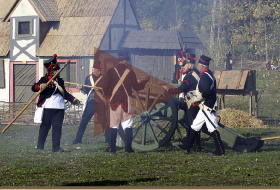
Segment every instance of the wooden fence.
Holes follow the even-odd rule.
[[[27,103],[6,102],[4,102],[0,101],[0,124],[9,124],[17,115],[24,107]],[[78,125],[80,122],[82,117],[83,111],[83,105],[75,106],[67,102],[66,104],[67,108],[65,112],[65,114],[63,124],[68,125]],[[34,122],[34,114],[36,106],[36,103],[32,103],[17,119],[13,124],[24,125],[39,125],[35,123]],[[89,124],[93,124],[94,119],[92,118]]]

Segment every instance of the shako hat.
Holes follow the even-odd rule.
[[[197,59],[195,55],[196,54],[190,54],[183,60],[185,60],[182,65],[183,66],[184,66],[188,63],[195,64],[196,59]]]
[[[123,52],[118,52],[118,59],[119,59],[123,61],[129,61],[130,59],[129,55],[128,57],[129,52],[127,51]]]
[[[198,63],[200,63],[204,65],[209,66],[209,64],[211,60],[212,59],[204,55],[201,55],[200,59],[199,59]]]
[[[101,69],[102,68],[101,61],[99,59],[95,64],[94,62],[93,68],[97,69]]]
[[[52,58],[44,62],[44,67],[45,65],[46,70],[50,71],[59,70],[60,68],[58,64],[57,63],[57,57],[56,59],[57,55],[55,53]]]

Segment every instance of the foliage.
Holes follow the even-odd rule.
[[[223,64],[226,52],[229,48],[232,51],[234,60],[248,59],[258,61],[266,61],[266,54],[269,62],[272,59],[279,59],[280,53],[279,49],[280,43],[280,30],[279,26],[280,12],[280,5],[278,0],[213,0],[209,1],[205,0],[192,0],[188,1],[180,0],[159,0],[155,1],[143,0],[136,0],[131,2],[136,12],[137,17],[143,30],[190,30],[196,32],[204,44],[209,49],[205,53],[211,56],[217,64]],[[210,38],[213,37],[213,45]]]

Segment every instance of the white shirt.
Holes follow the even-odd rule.
[[[58,94],[54,94],[49,98],[47,98],[42,106],[42,107],[46,108],[57,109],[62,109],[66,110],[67,109],[66,105],[64,101],[64,99],[61,95],[57,93]]]

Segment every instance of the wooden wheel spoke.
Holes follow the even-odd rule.
[[[149,102],[150,88],[148,88],[146,94],[145,107],[145,111],[149,110],[148,109]]]
[[[132,139],[134,139],[134,138],[143,124],[144,123],[140,123],[140,126],[139,124],[133,133]]]
[[[148,108],[151,109],[154,107],[155,107],[155,106],[157,102],[161,96],[163,94],[158,94],[158,95],[155,99],[151,106]]]
[[[168,133],[165,128],[169,125],[170,122],[166,122],[164,126],[163,125],[163,130],[159,131],[156,135],[158,138],[160,134],[161,135],[162,132],[164,132],[166,136]]]
[[[177,124],[176,130],[178,131],[180,138],[181,139],[182,139],[182,135],[178,125]]]
[[[142,145],[145,145],[146,139],[146,131],[147,127],[148,126],[144,125],[142,133]]]
[[[138,94],[136,91],[134,91],[136,99],[138,102],[140,106],[140,108],[141,114],[144,110],[144,108]]]
[[[158,142],[158,139],[153,129],[151,124],[149,124],[148,131],[150,135],[154,140],[154,142]]]
[[[154,120],[158,120],[167,121],[165,120],[169,121],[172,121],[172,118],[163,117],[159,116],[152,116],[150,117]]]
[[[167,103],[163,106],[164,107],[159,108],[159,111],[165,110],[169,107],[171,106]]]
[[[165,130],[166,126],[171,122],[168,122],[162,127],[157,123],[155,121],[151,120],[151,123],[160,130],[160,133],[163,132],[166,134],[169,133]],[[156,135],[157,137],[159,136],[157,135]]]
[[[133,123],[141,122],[141,118],[138,116],[137,116],[133,118]]]
[[[136,107],[134,106],[136,112],[139,114],[140,114],[144,112],[142,111]]]

